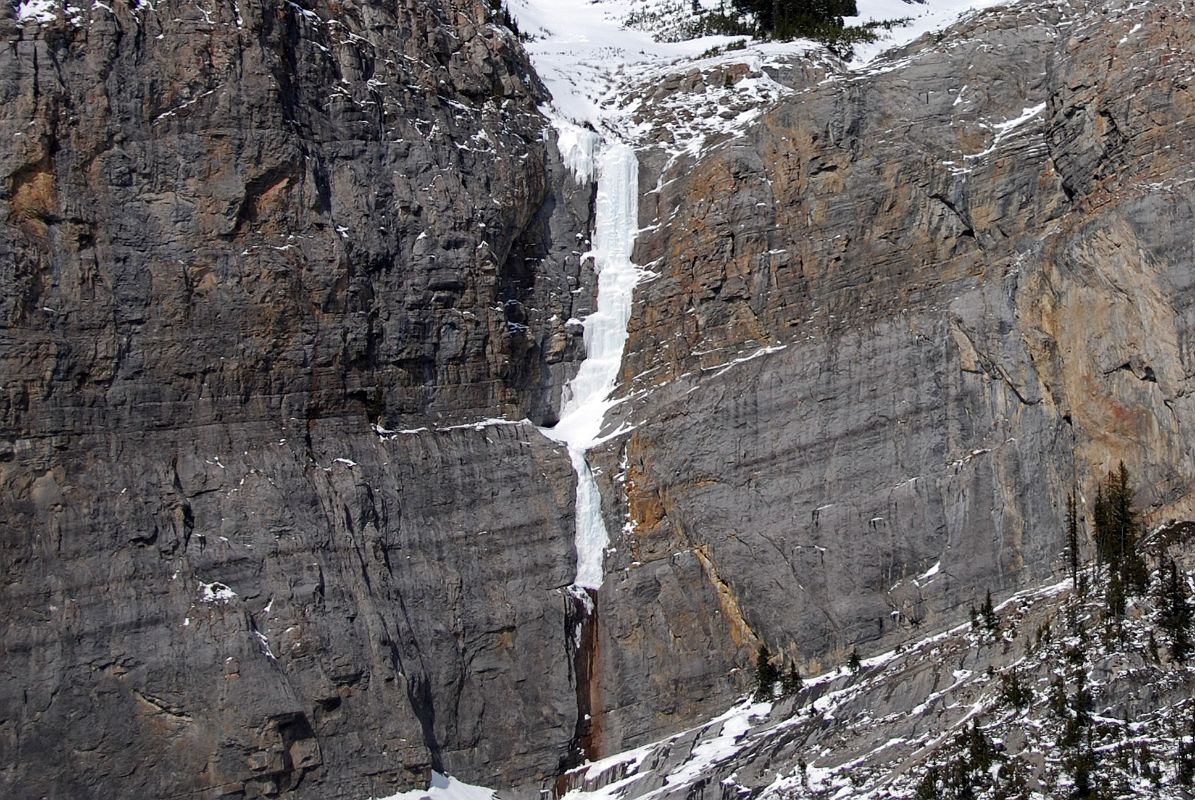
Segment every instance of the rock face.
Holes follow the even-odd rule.
[[[511,32],[488,23],[489,6],[467,2],[274,4],[245,1],[205,9],[192,3],[125,4],[0,22],[4,140],[0,205],[0,509],[4,667],[0,688],[0,794],[7,796],[248,796],[367,797],[424,784],[430,767],[503,786],[550,780],[576,726],[562,588],[572,581],[572,471],[566,455],[527,423],[451,428],[452,421],[496,417],[551,421],[559,388],[581,351],[573,306],[590,199],[563,174],[538,106],[545,98]]]
[[[1190,11],[1163,4],[1026,2],[974,16],[939,37],[927,37],[860,73],[821,78],[814,69],[777,71],[791,91],[743,136],[708,140],[699,157],[645,157],[645,213],[636,259],[659,274],[638,293],[622,375],[628,396],[620,421],[636,429],[606,452],[611,517],[627,519],[603,609],[607,675],[651,659],[653,682],[711,687],[728,705],[760,640],[812,672],[842,664],[853,646],[867,650],[961,618],[970,604],[1051,575],[1063,550],[1062,510],[1068,490],[1094,494],[1093,482],[1123,459],[1143,487],[1138,499],[1160,518],[1185,515],[1191,502],[1191,404],[1192,244],[1190,240],[1195,112],[1185,88],[1193,71]],[[735,635],[719,640],[681,614],[672,615],[668,639],[640,635],[644,609],[667,603],[656,576],[688,561]],[[644,729],[680,728],[672,701],[650,691],[633,700],[613,684],[606,753],[645,742]],[[684,147],[664,134],[660,152]],[[699,640],[713,645],[699,654],[687,648]]]
[[[7,796],[376,796],[422,784],[431,768],[530,796],[578,755],[599,756],[676,731],[726,706],[750,681],[745,668],[761,640],[811,670],[955,618],[970,603],[1049,575],[1062,548],[1061,499],[1123,458],[1158,517],[1190,511],[1193,287],[1192,11],[1138,0],[1030,0],[984,13],[855,74],[823,59],[796,58],[772,72],[778,99],[742,135],[724,136],[662,88],[730,90],[754,69],[736,64],[657,83],[641,113],[662,118],[642,151],[639,262],[658,274],[638,291],[615,417],[633,428],[593,453],[615,542],[584,642],[574,639],[573,475],[567,455],[534,428],[554,421],[561,387],[576,363],[593,284],[579,257],[588,233],[592,186],[577,187],[561,166],[539,106],[545,98],[514,37],[470,1],[187,4],[165,1],[22,14],[0,21],[5,150],[0,156],[0,610],[0,791]],[[700,155],[670,155],[700,134]]]

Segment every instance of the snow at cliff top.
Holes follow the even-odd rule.
[[[663,71],[676,62],[694,60],[712,48],[745,40],[740,36],[713,36],[677,42],[655,41],[648,24],[627,25],[632,16],[643,19],[691,14],[692,0],[508,0],[522,32],[532,38],[525,45],[537,71],[553,95],[553,104],[560,115],[575,122],[588,122],[600,128],[624,112],[619,106],[618,89],[631,79],[641,79]],[[927,0],[923,3],[900,0],[858,0],[859,16],[846,19],[847,24],[909,18],[909,23],[890,32],[880,31],[881,41],[857,46],[853,66],[862,67],[885,50],[909,42],[927,32],[943,28],[968,11],[1006,4],[1008,0]],[[806,40],[786,43],[757,43],[728,55],[735,60],[758,60],[810,50],[816,46]],[[718,9],[720,0],[696,0],[704,9]]]

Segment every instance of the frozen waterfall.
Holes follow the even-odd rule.
[[[614,403],[608,398],[615,387],[626,340],[634,287],[645,273],[630,260],[637,231],[638,207],[638,161],[632,148],[618,142],[604,145],[597,163],[598,181],[593,248],[588,255],[593,257],[598,280],[596,311],[583,320],[586,357],[574,378],[565,387],[560,419],[556,426],[543,432],[566,445],[577,476],[576,531],[577,571],[574,586],[585,589],[599,589],[603,579],[603,557],[609,538],[601,511],[601,496],[584,454],[598,441],[605,411]]]

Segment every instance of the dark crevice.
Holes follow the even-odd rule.
[[[1013,382],[1003,369],[998,369],[998,377],[1006,384],[1016,397],[1021,404],[1027,406],[1039,405],[1042,401],[1042,398],[1028,399],[1021,391]]]
[[[961,209],[956,206],[951,200],[944,195],[937,193],[933,193],[928,195],[930,199],[938,202],[948,210],[956,219],[963,229],[959,234],[960,237],[969,237],[974,239],[975,235],[973,226]]]
[[[602,721],[599,672],[600,649],[598,591],[590,588],[578,588],[569,590],[565,616],[566,640],[575,683],[577,713],[575,727],[568,750],[559,763],[555,785],[555,797],[562,797],[570,788],[568,776],[569,771],[587,762],[598,760],[601,756]]]
[[[1112,368],[1104,371],[1103,375],[1107,376],[1119,371],[1124,371],[1128,372],[1142,382],[1157,383],[1157,378],[1153,368],[1146,363],[1135,368],[1131,360]]]
[[[430,682],[426,676],[413,677],[408,684],[408,697],[412,708],[420,724],[423,734],[424,743],[429,753],[432,770],[443,774],[445,770],[442,761],[442,750],[435,732],[435,707]]]

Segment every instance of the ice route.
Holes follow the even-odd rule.
[[[565,444],[577,475],[576,530],[577,571],[574,586],[580,589],[598,589],[603,581],[603,556],[609,539],[602,513],[600,493],[584,454],[598,442],[603,416],[612,403],[609,398],[615,386],[626,340],[634,288],[644,273],[631,259],[637,229],[638,207],[638,161],[633,149],[622,143],[606,143],[597,160],[597,189],[593,248],[590,252],[597,272],[597,310],[583,320],[586,357],[574,378],[566,385],[560,420],[553,428],[543,430],[550,437]]]

